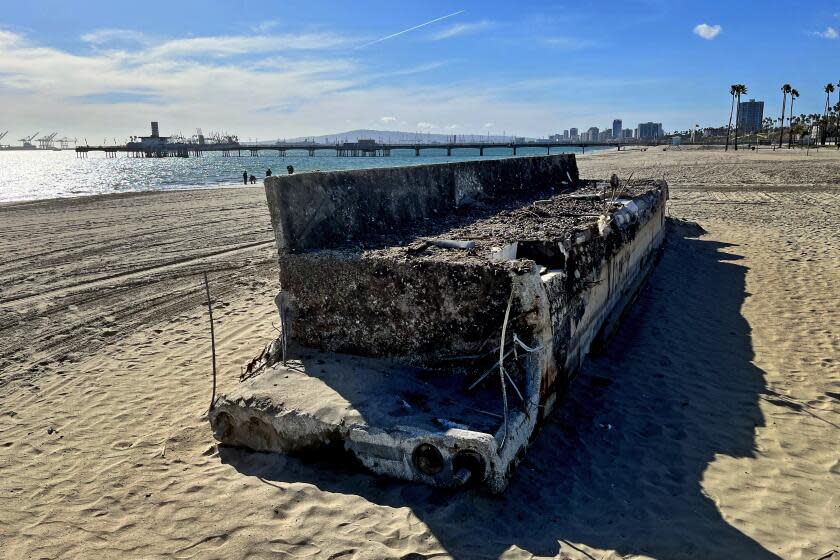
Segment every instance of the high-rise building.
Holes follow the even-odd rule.
[[[591,141],[593,142],[598,140],[599,134],[599,128],[597,127],[590,127],[587,132],[587,141]]]
[[[623,138],[633,138],[633,129],[624,129],[622,134]]]
[[[622,119],[614,119],[612,125],[612,137],[615,139],[620,139],[622,136]]]
[[[563,132],[563,138],[565,139],[569,139],[569,130],[567,129],[566,128]]]
[[[648,122],[638,124],[638,133],[637,137],[640,139],[656,139],[664,136],[662,125],[661,123]]]
[[[571,140],[572,139],[578,139],[579,137],[579,133],[577,128],[570,128],[569,131]]]
[[[739,103],[738,114],[738,127],[744,133],[750,133],[761,130],[763,117],[764,102],[751,99],[748,101]]]

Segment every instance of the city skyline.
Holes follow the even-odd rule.
[[[665,137],[668,133],[661,122],[653,122],[639,123],[633,128],[628,129],[623,127],[623,118],[614,118],[610,127],[601,128],[596,126],[586,127],[582,133],[577,127],[564,128],[561,132],[557,132],[548,138],[559,141],[563,140],[598,141],[613,139],[626,139],[630,138],[643,139],[655,139]]]
[[[830,2],[815,2],[778,23],[769,4],[747,4],[635,1],[608,11],[586,7],[561,7],[541,1],[524,8],[495,2],[429,3],[392,10],[368,1],[345,11],[325,2],[254,2],[246,13],[222,2],[166,4],[154,1],[113,11],[101,0],[87,2],[85,11],[56,0],[8,5],[0,19],[0,102],[5,107],[0,130],[11,130],[15,139],[38,130],[59,130],[61,135],[126,138],[151,119],[168,123],[170,131],[191,134],[197,128],[262,138],[314,135],[364,128],[457,134],[506,133],[513,136],[544,137],[580,122],[609,124],[617,112],[626,123],[662,122],[666,131],[725,125],[730,83],[747,83],[750,97],[764,100],[768,110],[781,102],[780,84],[790,82],[802,93],[796,104],[800,112],[821,112],[822,85],[834,77],[823,74],[836,48],[840,18]],[[769,47],[772,36],[793,37],[782,54]],[[642,27],[651,32],[646,41],[624,39]],[[592,40],[604,26],[615,30],[614,36]]]

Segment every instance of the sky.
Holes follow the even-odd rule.
[[[637,0],[557,2],[435,1],[200,1],[4,0],[0,16],[0,132],[11,130],[5,142],[40,131],[99,142],[148,133],[149,121],[161,121],[161,133],[228,132],[245,139],[266,140],[333,133],[360,128],[457,134],[484,133],[542,137],[570,128],[606,127],[619,117],[627,129],[647,121],[662,122],[667,131],[726,124],[731,83],[747,84],[747,97],[766,101],[765,116],[779,117],[782,83],[791,83],[800,93],[795,112],[823,112],[825,83],[840,80],[840,1]]]

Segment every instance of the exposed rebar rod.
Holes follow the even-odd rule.
[[[274,299],[280,316],[280,322],[281,326],[280,331],[280,340],[282,360],[282,365],[286,368],[287,358],[288,324],[286,300],[285,293],[281,290]]]
[[[514,381],[510,376],[506,370],[505,373],[504,371],[505,376],[511,384],[514,390],[522,403],[525,404],[525,400],[522,395]],[[527,407],[526,409],[526,414],[527,412]]]
[[[503,427],[504,429],[502,442],[499,447],[499,450],[503,449],[507,439],[508,433],[508,405],[506,385],[504,365],[503,364],[505,356],[504,345],[506,337],[506,332],[510,311],[515,289],[515,284],[512,284],[511,291],[507,304],[502,329],[499,352],[499,372],[503,401]]]
[[[468,391],[474,388],[480,383],[497,368],[497,365],[493,365],[478,378],[468,387]],[[504,354],[504,358],[506,358],[515,351],[514,350],[513,347]]]
[[[212,304],[210,296],[208,276],[206,271],[203,272],[209,317],[211,340],[212,362],[212,392],[209,410],[210,411],[214,410],[216,391],[216,381],[217,377],[214,326],[212,308]]]

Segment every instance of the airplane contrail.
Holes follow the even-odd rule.
[[[459,10],[459,11],[428,21],[412,27],[375,40],[357,47],[358,50],[372,45],[398,36],[434,23],[460,14],[465,12],[465,10]]]

